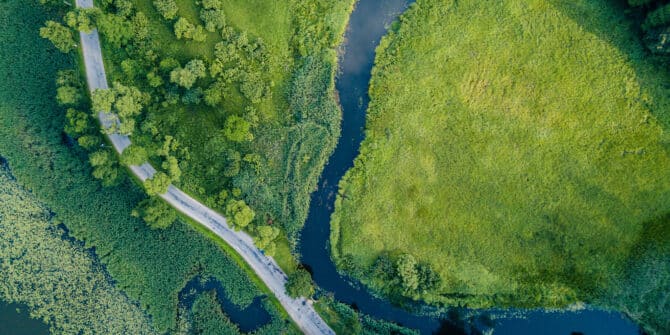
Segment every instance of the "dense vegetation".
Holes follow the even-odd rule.
[[[39,36],[39,30],[46,20],[60,15],[56,9],[46,12],[40,5],[30,2],[11,1],[0,3],[0,16],[5,24],[0,32],[0,41],[9,47],[0,50],[0,77],[5,78],[0,85],[0,155],[6,158],[18,183],[33,194],[38,200],[55,213],[55,219],[64,222],[71,236],[85,243],[85,247],[93,250],[118,287],[148,312],[158,333],[177,328],[178,318],[178,295],[186,283],[195,276],[211,277],[221,281],[229,300],[240,306],[246,306],[256,297],[264,294],[230,256],[214,242],[180,221],[164,230],[153,230],[140,220],[131,215],[132,209],[147,196],[126,178],[118,178],[112,187],[105,188],[91,174],[97,169],[90,166],[88,154],[69,137],[70,129],[79,125],[69,115],[68,109],[57,105],[54,97],[57,85],[77,88],[81,81],[77,72],[67,71],[58,75],[59,70],[72,69],[75,65],[70,57],[64,56]],[[84,93],[71,95],[66,92],[60,95],[65,98],[74,96],[77,103],[74,109],[90,119]],[[103,143],[99,132],[91,131],[87,142]],[[123,170],[112,165],[108,170],[123,176]],[[279,310],[272,304],[268,304],[272,315],[279,315]],[[279,322],[283,327],[292,327],[285,324],[281,315]],[[147,212],[137,211],[141,217]]]
[[[431,303],[470,306],[563,307],[583,300],[621,309],[660,333],[668,331],[670,275],[662,271],[668,259],[670,194],[670,91],[667,61],[652,56],[644,47],[623,9],[601,0],[499,2],[419,0],[381,43],[370,89],[371,100],[365,139],[354,167],[343,180],[332,221],[332,252],[340,268],[390,297],[420,299]]]
[[[63,334],[88,334],[111,333],[154,334],[149,319],[140,308],[121,292],[115,288],[103,268],[92,259],[91,254],[77,243],[63,238],[66,234],[51,217],[50,211],[32,195],[20,188],[2,164],[0,170],[0,240],[0,253],[2,260],[0,264],[0,299],[25,304],[31,309],[31,316],[42,320],[49,324],[52,333]]]
[[[287,241],[294,245],[307,213],[310,192],[315,188],[318,177],[339,136],[340,113],[334,98],[333,86],[336,58],[334,47],[339,43],[353,0],[325,1],[243,1],[105,0],[99,2],[100,9],[69,9],[62,21],[48,21],[41,31],[41,35],[52,41],[59,50],[67,52],[73,49],[72,32],[97,26],[103,39],[108,75],[113,82],[111,90],[93,92],[92,101],[93,111],[110,110],[118,115],[119,125],[111,130],[132,136],[133,152],[122,160],[125,165],[148,159],[160,172],[144,185],[149,195],[162,194],[171,182],[225,215],[233,226],[245,229],[254,235],[265,252],[276,256],[287,272],[295,269]],[[75,111],[67,115],[71,124],[81,124],[78,130],[67,132],[90,151],[94,174],[106,185],[114,185],[119,179],[117,163],[109,149],[96,147],[89,139],[91,127],[77,110],[77,98],[58,100]],[[59,94],[76,96],[76,86],[68,83],[59,87]],[[144,202],[144,212],[164,213],[165,208],[155,208],[159,203]],[[166,227],[166,222],[151,221],[157,215],[144,215],[155,227]]]

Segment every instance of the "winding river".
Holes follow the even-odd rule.
[[[367,92],[375,56],[375,49],[388,27],[410,4],[412,0],[360,0],[350,19],[339,67],[340,72],[336,84],[343,112],[342,133],[336,148],[320,178],[318,190],[312,194],[308,218],[301,234],[300,251],[303,263],[311,269],[314,281],[323,289],[333,293],[336,299],[349,304],[366,314],[420,330],[422,334],[441,333],[452,334],[460,332],[455,325],[441,318],[417,315],[374,296],[362,285],[352,284],[354,280],[341,276],[337,271],[330,257],[329,242],[330,228],[329,224],[340,179],[352,166],[364,136],[365,114],[369,100]],[[496,320],[495,334],[626,334],[640,334],[639,328],[620,314],[588,309],[576,312],[547,312],[538,310],[525,312],[525,318],[504,318]]]

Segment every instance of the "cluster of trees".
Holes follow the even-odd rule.
[[[644,17],[641,26],[645,34],[644,39],[648,47],[652,52],[662,54],[670,54],[670,4],[660,0],[628,0],[628,4],[632,7]]]
[[[386,288],[393,293],[399,293],[403,296],[415,299],[419,299],[423,295],[434,292],[440,288],[441,278],[428,264],[422,263],[418,263],[412,255],[408,254],[403,254],[397,257],[393,257],[387,253],[382,253],[377,259],[370,270],[373,276],[383,280],[388,283]]]
[[[314,295],[315,291],[311,276],[309,272],[303,268],[297,268],[296,270],[288,275],[288,279],[285,288],[288,295],[295,298],[299,297],[303,297],[310,298]]]

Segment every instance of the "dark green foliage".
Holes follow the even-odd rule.
[[[218,303],[215,290],[199,295],[194,302],[192,309],[192,329],[193,334],[212,335],[233,335],[240,334],[240,330],[225,314]]]
[[[315,291],[311,276],[306,270],[302,268],[295,269],[295,271],[288,275],[288,280],[286,284],[286,293],[290,296],[295,298],[300,297],[311,298]]]
[[[151,197],[141,201],[132,212],[132,216],[141,218],[153,229],[165,229],[171,226],[177,219],[177,213],[171,206],[161,199],[156,197]]]
[[[86,250],[78,243],[64,238],[67,233],[58,227],[59,222],[53,219],[48,209],[35,199],[34,195],[19,187],[4,165],[0,165],[0,235],[0,256],[7,261],[0,263],[0,299],[29,305],[32,317],[41,319],[50,325],[52,333],[61,334],[92,334],[103,333],[126,334],[154,334],[149,319],[138,306],[114,286],[102,266],[91,257],[90,250]]]
[[[105,189],[92,177],[87,155],[80,148],[63,143],[61,135],[66,124],[65,109],[58,106],[55,100],[57,69],[74,68],[72,60],[49,48],[49,42],[38,37],[38,29],[47,18],[38,2],[6,2],[0,9],[0,17],[5,24],[0,35],[0,42],[16,46],[0,49],[0,77],[5,78],[0,84],[0,152],[10,164],[13,173],[21,185],[28,189],[64,223],[75,238],[85,242],[87,248],[93,248],[117,285],[132,299],[136,299],[151,316],[157,330],[162,333],[176,326],[177,316],[178,293],[194,275],[217,278],[223,285],[228,299],[241,306],[246,306],[257,296],[263,294],[251,281],[244,271],[216,244],[180,221],[165,230],[151,230],[142,220],[131,217],[131,211],[145,196],[143,191],[127,180],[122,180],[117,186]],[[286,326],[273,305],[268,304],[277,325],[274,334],[281,333]]]
[[[658,8],[650,12],[647,16],[642,26],[647,30],[653,28],[670,24],[670,4],[666,4],[661,6]]]
[[[116,154],[110,149],[101,149],[90,154],[89,159],[89,163],[93,167],[92,176],[102,181],[103,186],[112,186],[117,185],[121,177],[117,159],[116,158]]]

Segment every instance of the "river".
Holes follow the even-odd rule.
[[[422,334],[443,333],[459,333],[458,327],[450,322],[437,317],[417,315],[370,294],[367,289],[353,280],[342,276],[338,273],[330,257],[329,242],[330,228],[329,224],[340,179],[352,166],[364,136],[365,114],[369,100],[367,93],[375,56],[375,49],[388,27],[413,1],[403,0],[360,0],[351,16],[339,65],[339,73],[336,84],[343,112],[342,131],[336,148],[320,177],[318,190],[312,194],[308,217],[301,234],[300,250],[302,263],[311,268],[313,279],[319,287],[334,294],[337,300],[350,304],[364,313],[380,319],[389,320],[408,327],[420,330]],[[639,328],[621,314],[589,309],[576,312],[546,312],[539,310],[525,312],[525,318],[504,318],[496,320],[495,334],[586,334],[590,335],[605,334],[640,334]]]

